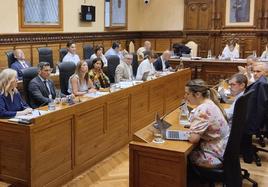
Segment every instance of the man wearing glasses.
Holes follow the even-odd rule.
[[[28,90],[30,98],[30,103],[33,108],[37,108],[45,105],[52,101],[52,99],[55,99],[56,95],[55,86],[53,82],[54,81],[49,80],[50,75],[51,71],[50,64],[47,62],[40,62],[38,65],[38,76],[31,80],[28,87]]]
[[[132,64],[133,56],[132,54],[126,53],[123,58],[119,65],[117,67],[115,73],[115,82],[118,82],[128,80],[132,80],[134,79],[133,76]]]

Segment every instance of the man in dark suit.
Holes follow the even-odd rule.
[[[257,63],[253,68],[253,74],[256,81],[252,84],[246,88],[245,93],[249,91],[250,90],[254,90],[254,92],[250,98],[249,101],[249,105],[248,103],[249,110],[247,118],[247,122],[245,128],[241,146],[242,151],[244,160],[247,163],[251,163],[254,159],[258,165],[259,163],[260,165],[260,160],[258,156],[254,153],[254,148],[252,145],[252,135],[254,134],[259,135],[261,129],[262,129],[266,126],[267,128],[268,112],[267,114],[268,108],[268,83],[267,79],[268,75],[268,64],[264,63]]]
[[[158,71],[163,71],[170,68],[170,66],[168,62],[168,60],[169,60],[171,56],[171,52],[169,50],[165,50],[167,51],[164,51],[162,55],[155,61],[154,66],[157,72]]]
[[[55,99],[56,95],[55,87],[53,81],[49,80],[49,78],[51,71],[50,64],[47,62],[40,62],[38,65],[39,74],[35,78],[30,81],[28,88],[28,90],[30,98],[30,104],[33,108],[37,108],[41,106],[45,105],[52,101],[52,99]]]
[[[25,57],[24,52],[20,49],[16,49],[14,52],[14,56],[16,60],[15,62],[11,64],[11,68],[17,71],[17,78],[20,80],[22,80],[22,72],[21,70],[32,66],[31,65],[29,62],[25,61]]]

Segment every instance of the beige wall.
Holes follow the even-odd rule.
[[[147,31],[152,30],[183,30],[183,0],[151,0],[149,5],[144,5],[143,0],[128,0],[128,31],[138,31],[143,30]],[[64,4],[64,32],[100,32],[104,31],[104,0],[63,0]],[[0,17],[3,19],[0,19],[0,33],[18,33],[18,13],[17,4],[18,0],[0,0]],[[79,15],[80,9],[81,4],[91,5],[96,6],[96,22],[88,23],[81,22],[79,19]]]

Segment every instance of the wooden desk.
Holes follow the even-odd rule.
[[[95,164],[127,144],[132,138],[132,134],[138,130],[151,123],[154,119],[155,112],[163,114],[174,110],[178,105],[184,94],[184,86],[191,76],[191,71],[188,69],[125,89],[97,98],[88,100],[71,106],[61,108],[48,114],[35,118],[31,125],[21,125],[4,120],[0,120],[0,180],[20,186],[30,186],[34,187],[47,186],[59,186],[77,176]]]
[[[140,130],[134,134],[134,141],[131,142],[129,146],[130,154],[130,187],[143,187],[147,186],[162,187],[164,186],[169,187],[183,187],[187,185],[187,156],[193,148],[193,144],[192,144],[187,141],[173,141],[167,140],[162,144],[156,144],[152,142],[155,130],[152,125],[152,124]],[[170,114],[164,119],[173,125],[170,128],[185,130],[182,126],[179,125],[178,115],[179,117],[178,108]]]
[[[246,60],[242,61],[227,61],[215,59],[211,60],[205,59],[197,60],[183,59],[182,61],[184,65],[185,68],[191,68],[192,70],[192,79],[200,78],[204,80],[210,85],[214,85],[218,83],[220,79],[225,79],[229,78],[234,74],[238,72],[238,66],[243,66],[243,68],[246,64]],[[174,69],[179,64],[181,60],[179,59],[170,59],[169,62]]]

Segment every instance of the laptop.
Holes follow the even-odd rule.
[[[143,81],[147,81],[147,79],[149,75],[150,72],[148,71],[146,72],[144,72],[141,80]]]

